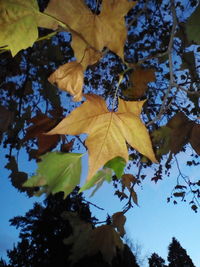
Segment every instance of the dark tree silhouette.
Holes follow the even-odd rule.
[[[66,245],[63,238],[68,238],[73,233],[74,229],[70,224],[69,220],[66,220],[62,214],[68,212],[68,213],[73,212],[73,214],[78,214],[78,217],[87,224],[92,226],[94,229],[94,224],[97,220],[92,216],[88,205],[85,201],[81,194],[78,194],[78,187],[77,189],[65,199],[63,199],[63,194],[59,193],[54,195],[49,195],[44,202],[44,206],[35,202],[33,209],[29,210],[24,216],[17,216],[10,220],[12,226],[20,229],[20,240],[15,247],[7,252],[9,259],[9,264],[7,265],[2,261],[0,266],[5,267],[42,267],[57,266],[62,267],[71,266],[71,260],[70,258],[72,246],[71,244]],[[112,262],[114,266],[122,266],[139,267],[136,263],[135,257],[132,253],[127,245],[125,245],[123,251],[118,251]],[[104,267],[111,266],[106,262],[105,262],[100,252],[91,257],[86,255],[77,262],[75,262],[73,266],[100,266]],[[84,231],[84,228],[80,230]]]
[[[153,253],[149,259],[148,257],[149,267],[166,267],[165,262],[165,260],[156,253]]]
[[[168,255],[169,267],[195,267],[195,266],[192,261],[190,257],[187,253],[186,251],[180,244],[176,239],[176,238],[173,237],[171,242],[168,248]]]

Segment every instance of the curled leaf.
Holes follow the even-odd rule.
[[[59,88],[70,93],[73,97],[74,95],[74,101],[81,101],[82,99],[82,92],[84,75],[83,74],[83,68],[81,64],[75,61],[74,62],[70,62],[65,64],[61,66],[53,73],[52,73],[48,79],[50,83],[56,83]]]

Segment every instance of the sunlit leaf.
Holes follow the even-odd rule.
[[[127,33],[124,17],[131,8],[135,6],[136,2],[130,2],[126,0],[119,0],[115,2],[104,0],[102,4],[102,12],[98,15],[93,14],[89,8],[85,4],[83,0],[76,0],[72,1],[68,0],[51,0],[46,8],[45,13],[54,17],[66,24],[72,34],[72,46],[77,60],[83,64],[84,69],[90,64],[94,63],[99,59],[100,53],[104,47],[107,47],[123,59],[124,55],[124,49]]]
[[[116,157],[121,157],[128,161],[128,150],[126,145],[126,141],[134,148],[140,152],[140,153],[145,155],[154,162],[157,162],[153,151],[150,138],[147,130],[140,118],[141,109],[144,101],[136,102],[129,102],[119,99],[119,105],[117,113],[108,111],[105,101],[101,97],[93,95],[86,95],[87,101],[80,106],[64,119],[54,128],[47,134],[66,134],[75,135],[83,133],[87,133],[89,136],[85,143],[89,151],[89,171],[87,180],[90,180],[94,176],[96,172],[110,160]]]
[[[39,11],[38,5],[36,0],[29,0],[31,1],[23,0],[1,0],[0,3],[0,46],[7,45],[11,51],[11,52],[14,57],[21,49],[25,49],[30,46],[32,46],[38,37],[37,22],[35,16],[35,12]]]
[[[25,187],[42,186],[47,186],[47,192],[55,193],[63,191],[66,197],[71,192],[80,181],[81,169],[81,160],[82,154],[72,153],[66,153],[52,152],[48,153],[41,157],[42,161],[38,162],[38,168],[35,176],[33,176],[26,182],[24,184]]]

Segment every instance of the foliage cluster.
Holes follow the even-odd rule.
[[[176,198],[184,201],[188,199],[192,209],[196,211],[198,207],[200,181],[191,179],[183,174],[177,153],[188,152],[185,161],[182,165],[199,166],[198,156],[200,152],[199,133],[199,49],[198,18],[200,10],[199,1],[147,0],[134,1],[122,0],[85,1],[53,0],[48,1],[0,0],[0,11],[1,91],[1,105],[0,130],[2,134],[2,142],[9,160],[6,166],[11,172],[10,177],[13,185],[21,191],[26,191],[30,196],[39,189],[39,193],[64,191],[67,196],[79,182],[81,171],[81,154],[69,152],[89,152],[89,172],[86,183],[81,190],[88,189],[96,184],[98,188],[105,181],[110,182],[113,178],[117,196],[122,200],[127,199],[123,214],[138,201],[135,187],[146,178],[156,182],[169,174],[175,165],[178,170],[177,182],[168,200]],[[28,180],[28,175],[18,168],[18,158],[25,149],[30,159],[38,162],[38,170],[35,176]],[[68,93],[63,93],[55,87],[55,83],[60,88]],[[82,134],[89,134],[85,142]],[[82,103],[73,102],[69,94],[73,95],[73,99]],[[52,151],[56,146],[57,152],[44,153]],[[83,91],[86,102],[82,102]],[[64,113],[69,115],[63,119]]]

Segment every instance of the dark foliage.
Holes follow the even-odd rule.
[[[166,267],[165,262],[166,261],[157,254],[155,253],[154,252],[148,260],[149,264],[149,267]]]
[[[125,48],[125,58],[126,64],[113,53],[106,50],[103,58],[96,64],[87,68],[84,81],[84,93],[94,93],[102,96],[107,99],[109,108],[115,95],[119,74],[129,67],[133,70],[125,72],[123,81],[117,93],[118,97],[128,100],[147,100],[143,110],[142,118],[152,136],[153,145],[159,164],[153,164],[133,149],[129,147],[130,155],[130,163],[128,167],[134,166],[137,178],[141,183],[145,176],[156,182],[169,175],[174,166],[178,169],[177,183],[173,187],[171,195],[167,200],[177,204],[177,200],[188,201],[194,211],[197,211],[200,194],[199,181],[192,181],[181,170],[176,154],[187,151],[188,158],[181,165],[192,167],[199,166],[198,153],[198,140],[192,132],[194,126],[199,129],[198,119],[199,113],[199,49],[188,40],[185,30],[185,23],[188,17],[198,5],[197,1],[176,1],[162,0],[140,0],[134,9],[130,11],[126,17],[128,36]],[[19,169],[17,160],[19,151],[26,151],[30,161],[38,161],[41,155],[55,148],[59,149],[70,142],[70,137],[55,140],[52,145],[41,148],[41,140],[36,136],[30,139],[26,138],[26,129],[30,126],[31,118],[44,114],[57,123],[78,105],[70,100],[69,95],[60,91],[47,80],[50,74],[61,65],[74,59],[74,54],[70,44],[72,36],[68,33],[58,31],[52,38],[35,43],[32,47],[20,52],[13,58],[9,52],[0,54],[0,98],[1,118],[0,137],[8,163],[6,167],[11,171],[10,178],[12,183],[18,190],[27,192],[30,197],[34,191],[21,186],[29,175]],[[126,93],[130,85],[129,81],[130,73],[135,71],[135,64],[143,69],[155,69],[156,81],[148,84],[148,89],[139,97],[132,97]],[[169,122],[175,115],[181,113],[190,118],[189,124],[173,128],[167,145],[168,134],[156,141],[155,131],[159,130]],[[86,0],[86,4],[94,12],[99,12],[101,1]],[[75,137],[75,141],[72,149],[77,150],[85,149],[79,137]],[[38,0],[40,10],[43,11],[48,4],[49,0]],[[52,31],[45,29],[39,29],[40,37],[45,36]],[[116,194],[121,199],[126,198],[120,190],[116,189]],[[152,170],[148,172],[149,168],[153,169],[154,174],[148,177]],[[54,127],[50,125],[49,130]]]
[[[192,261],[190,257],[187,253],[186,251],[174,237],[173,237],[172,241],[169,246],[168,249],[168,255],[169,267],[181,267],[179,266],[186,267],[195,267],[195,266]]]
[[[88,204],[84,199],[81,194],[77,194],[79,189],[77,187],[74,192],[65,199],[63,199],[63,193],[58,193],[54,195],[49,195],[44,202],[44,206],[35,202],[33,209],[29,210],[24,216],[17,216],[10,220],[12,226],[20,229],[20,241],[15,245],[13,249],[8,251],[9,262],[8,266],[1,260],[1,267],[44,267],[57,266],[62,267],[71,266],[69,256],[70,258],[71,245],[65,245],[63,240],[71,235],[73,231],[69,221],[62,217],[63,212],[75,212],[84,222],[91,224],[94,228],[94,224],[97,220],[93,217],[91,215]],[[116,257],[113,260],[113,266],[118,267],[126,266],[135,267],[139,267],[136,263],[136,259],[126,244],[124,247],[123,253],[118,252]],[[88,256],[81,259],[81,260],[74,264],[74,267],[91,266],[109,267],[110,265],[106,262],[104,260],[100,252],[98,254],[91,257]]]

